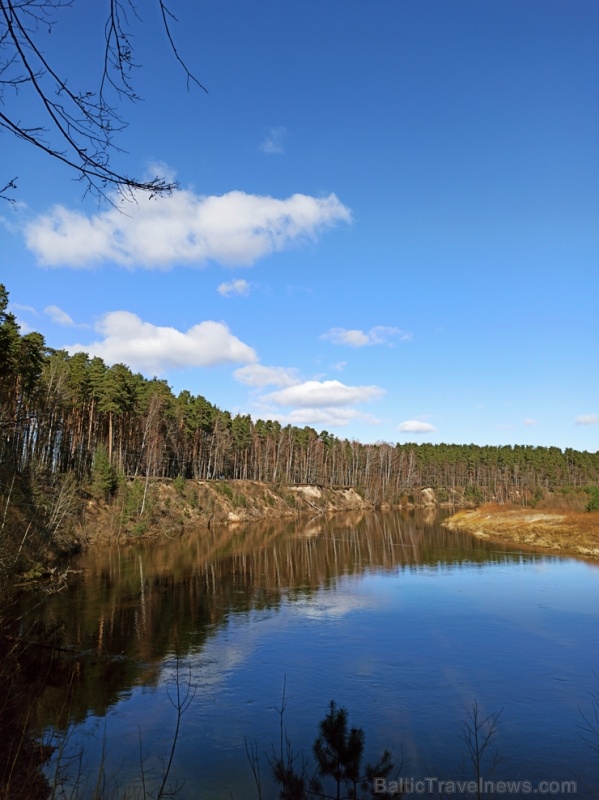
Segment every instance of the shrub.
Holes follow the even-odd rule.
[[[113,495],[118,487],[118,476],[115,469],[110,463],[107,450],[103,445],[97,448],[94,454],[92,473],[92,491],[95,496],[100,499],[107,500]]]
[[[179,497],[183,497],[185,493],[185,489],[186,483],[185,479],[180,475],[179,475],[173,479],[173,486],[176,492]]]
[[[589,501],[586,506],[586,511],[591,512],[595,511],[599,511],[599,487],[585,487],[584,491],[590,496]]]
[[[484,497],[482,490],[479,487],[472,484],[470,484],[465,487],[464,492],[464,499],[468,501],[476,503],[480,503],[483,501]]]
[[[232,500],[233,498],[233,490],[231,486],[227,483],[216,483],[215,487],[217,491],[227,498],[227,499]]]
[[[445,488],[441,487],[436,490],[437,499],[439,503],[444,503],[449,502],[450,498],[448,491]]]
[[[248,505],[248,501],[244,495],[235,493],[232,498],[232,503],[234,507],[242,507],[246,508]]]

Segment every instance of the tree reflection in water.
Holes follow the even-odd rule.
[[[338,590],[347,580],[381,576],[435,576],[458,571],[472,581],[489,572],[526,565],[557,563],[555,556],[547,557],[445,530],[433,509],[412,513],[391,511],[315,517],[313,520],[232,526],[186,533],[177,539],[96,550],[81,557],[72,567],[83,570],[67,591],[51,597],[39,611],[42,623],[61,627],[62,641],[79,654],[63,659],[36,708],[39,729],[52,725],[61,730],[91,714],[101,719],[124,698],[134,696],[142,687],[158,691],[171,667],[174,653],[202,664],[214,643],[225,637],[227,647],[236,647],[236,636],[255,621],[272,620],[274,615],[289,620],[289,607],[309,609],[313,621],[323,614],[323,591],[333,604],[342,601]],[[357,687],[390,680],[391,671],[397,672],[398,656],[394,655],[379,676],[367,672],[354,678]],[[418,665],[403,673],[407,690],[419,688],[427,677]],[[453,647],[443,605],[439,606],[441,647]],[[315,665],[313,680],[318,685],[327,683],[326,666]],[[271,688],[279,692],[282,678],[272,665]],[[306,656],[301,651],[289,653],[299,670]],[[264,652],[265,669],[271,668],[274,650]],[[354,705],[344,697],[327,697],[346,704],[354,715]],[[461,698],[455,720],[472,699]],[[348,647],[359,632],[347,628]],[[316,625],[313,636],[325,632],[325,625]],[[208,703],[210,685],[206,685],[205,697],[197,702]],[[361,639],[355,639],[357,649],[364,647]],[[416,720],[411,710],[406,720]],[[489,668],[483,659],[479,669]],[[38,598],[23,601],[34,605]]]

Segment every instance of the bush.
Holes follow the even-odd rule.
[[[186,483],[185,479],[180,475],[179,475],[173,479],[173,486],[176,492],[179,497],[183,497],[185,493],[185,489]]]
[[[233,499],[233,490],[231,486],[227,483],[216,483],[215,486],[216,490],[228,499],[232,501]]]
[[[242,507],[247,508],[248,502],[246,498],[243,494],[239,494],[235,493],[232,498],[232,503],[234,507]]]
[[[449,493],[445,488],[441,487],[436,490],[437,501],[440,503],[445,503],[449,502],[450,498]]]
[[[97,448],[94,454],[92,473],[92,492],[96,497],[107,501],[116,491],[119,484],[117,472],[110,463],[107,450],[103,445]]]
[[[273,746],[273,754],[269,761],[273,778],[280,790],[279,797],[297,800],[307,800],[318,797],[343,798],[371,797],[375,778],[385,781],[394,767],[390,753],[385,750],[376,765],[363,764],[365,737],[363,729],[349,726],[347,710],[331,701],[328,712],[319,724],[317,737],[312,746],[312,752],[317,765],[312,768],[294,752],[283,723],[286,701],[283,693],[283,703],[278,711],[280,718],[280,744],[278,754]],[[257,750],[247,749],[248,756],[261,798]],[[398,796],[396,792],[391,795],[385,791],[383,796]]]
[[[464,494],[464,499],[471,502],[477,503],[481,503],[484,499],[484,495],[482,491],[479,487],[472,484],[470,484],[465,487]]]
[[[136,535],[142,535],[146,531],[155,511],[156,489],[152,484],[147,485],[143,479],[134,479],[125,484],[120,491],[122,501],[120,517],[120,523]],[[143,526],[139,525],[143,521]]]
[[[599,511],[599,487],[592,487],[590,486],[585,488],[584,490],[590,497],[589,501],[585,507],[587,512]]]
[[[542,486],[537,485],[534,490],[532,497],[529,504],[533,508],[537,506],[540,502],[544,500],[545,496],[545,492]]]

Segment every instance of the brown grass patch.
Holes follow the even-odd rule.
[[[473,510],[462,510],[443,522],[444,526],[451,530],[465,531],[484,538],[496,538],[512,542],[536,546],[544,549],[584,555],[599,559],[599,513],[567,510],[560,513],[546,511],[542,509],[505,506],[490,503]]]

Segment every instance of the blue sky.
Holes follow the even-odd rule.
[[[313,427],[358,440],[552,445],[596,451],[599,447],[598,308],[599,286],[599,7],[596,2],[540,0],[420,0],[265,2],[172,3],[180,21],[173,30],[181,56],[209,91],[187,90],[185,78],[165,43],[155,8],[143,9],[143,24],[135,23],[138,68],[132,77],[143,102],[120,109],[130,125],[118,137],[114,166],[132,175],[175,174],[182,190],[168,199],[139,199],[121,212],[88,196],[65,168],[5,134],[0,138],[0,184],[18,175],[17,204],[0,204],[0,279],[10,291],[12,307],[24,329],[40,330],[51,347],[82,350],[168,380],[175,392],[186,388],[227,410]],[[92,19],[86,3],[62,11],[46,50],[81,89],[96,87],[101,67],[102,16]],[[4,107],[23,120],[38,119],[31,97],[4,96]]]

